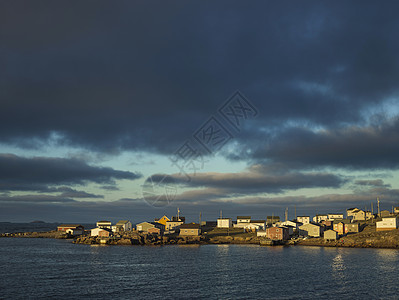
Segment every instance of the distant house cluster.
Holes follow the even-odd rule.
[[[91,229],[90,234],[92,236],[105,237],[109,237],[113,235],[118,233],[122,233],[128,231],[132,231],[133,227],[131,222],[127,220],[122,220],[113,225],[111,221],[98,221],[96,224],[96,228]]]
[[[377,214],[357,208],[347,208],[345,218],[343,213],[337,213],[317,214],[313,217],[304,215],[298,216],[292,220],[288,220],[286,213],[285,221],[281,221],[279,216],[267,216],[266,219],[254,219],[250,216],[237,216],[235,222],[232,218],[220,216],[216,221],[205,221],[198,223],[186,223],[186,218],[181,216],[179,208],[177,215],[170,218],[165,215],[160,218],[155,218],[154,221],[147,221],[136,224],[135,229],[129,220],[121,220],[114,224],[110,221],[103,220],[96,223],[96,227],[90,230],[90,235],[102,238],[106,238],[132,231],[147,234],[158,235],[177,234],[181,236],[200,236],[204,229],[214,228],[235,230],[239,229],[245,232],[254,232],[257,236],[267,238],[273,241],[284,241],[293,237],[306,238],[317,238],[324,237],[325,240],[331,241],[336,240],[345,235],[362,231],[364,224],[369,221],[375,223],[376,231],[393,230],[399,228],[399,207],[395,207],[392,212],[386,211],[382,211]],[[81,235],[85,233],[84,227],[79,224],[62,224],[56,229],[72,236]]]
[[[312,218],[309,216],[298,216],[293,220],[287,220],[283,222],[279,220],[267,220],[266,225],[266,229],[261,229],[257,230],[257,235],[265,237],[274,240],[286,240],[295,235],[302,238],[313,237],[324,237],[324,239],[329,241],[336,240],[340,237],[348,234],[360,232],[363,228],[365,222],[379,218],[375,223],[376,227],[376,231],[399,229],[399,207],[396,207],[392,212],[386,211],[382,211],[375,215],[369,211],[362,210],[358,208],[350,208],[346,210],[346,219],[343,213],[337,213],[317,214]],[[237,222],[239,221],[237,216]]]

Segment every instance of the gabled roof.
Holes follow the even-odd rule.
[[[333,224],[343,223],[346,224],[350,224],[351,222],[351,220],[347,219],[335,219],[333,222]]]
[[[179,221],[175,220],[168,220],[170,221],[166,221],[166,223],[184,223],[184,221],[182,220]]]
[[[200,225],[195,223],[190,223],[188,224],[184,224],[180,225],[180,229],[200,229]]]
[[[120,225],[129,223],[131,221],[125,220],[121,220],[119,221],[118,221],[116,225]]]
[[[399,217],[395,216],[390,216],[388,217],[382,217],[382,220],[389,219],[396,219]]]
[[[56,227],[76,227],[80,226],[84,227],[80,224],[62,224]]]
[[[358,208],[353,207],[355,208],[348,208],[347,211],[354,210]]]
[[[288,221],[283,221],[282,224],[287,223],[293,223],[297,225],[300,224],[304,224],[302,223],[297,221],[287,220]]]
[[[301,227],[307,227],[311,226],[322,227],[318,224],[312,223],[308,223],[300,226]]]
[[[111,221],[107,221],[103,220],[101,221],[96,222],[98,223],[111,223]]]
[[[264,223],[267,221],[263,220],[251,220],[250,223]]]
[[[281,225],[278,227],[289,228],[295,228],[295,226],[289,225]]]
[[[154,221],[158,221],[162,219],[164,219],[171,220],[165,215],[160,218],[155,218]]]
[[[251,219],[251,216],[237,216],[237,219]]]
[[[135,226],[145,224],[155,225],[154,224],[153,222],[145,222],[147,221],[139,223]]]

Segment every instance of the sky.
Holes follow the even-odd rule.
[[[26,222],[37,220],[52,222],[94,222],[101,219],[111,220],[128,219],[134,223],[177,214],[177,207],[188,221],[215,220],[220,214],[235,219],[237,215],[250,215],[258,220],[270,215],[283,216],[287,207],[289,217],[346,211],[350,206],[377,211],[377,196],[381,202],[381,209],[390,210],[399,204],[399,38],[398,2],[394,1],[323,1],[165,1],[18,1],[0,1],[0,222]]]

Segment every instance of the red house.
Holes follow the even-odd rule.
[[[64,232],[68,230],[68,229],[77,230],[81,230],[82,232],[84,231],[84,227],[82,225],[78,224],[62,224],[57,227],[57,231],[62,231]]]
[[[272,240],[288,240],[289,238],[289,232],[288,228],[282,227],[268,227],[270,228],[266,228],[266,237]]]

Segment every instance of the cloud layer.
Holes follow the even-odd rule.
[[[379,193],[392,205],[398,189],[393,182],[383,182],[381,174],[391,172],[396,177],[399,165],[399,88],[397,81],[399,75],[398,2],[377,3],[373,1],[329,2],[309,1],[305,3],[252,1],[244,4],[238,1],[217,1],[205,6],[199,2],[175,1],[151,3],[125,2],[63,3],[44,0],[39,2],[18,1],[0,2],[0,142],[9,149],[18,149],[18,153],[33,149],[39,152],[46,146],[70,148],[85,154],[78,159],[59,157],[55,154],[48,157],[8,154],[0,149],[0,201],[13,211],[24,205],[39,205],[48,213],[60,205],[73,214],[76,207],[94,210],[85,198],[97,203],[105,212],[107,207],[141,207],[137,199],[112,202],[103,195],[110,193],[113,201],[123,196],[118,184],[121,179],[141,182],[144,172],[120,171],[118,167],[104,168],[89,162],[88,156],[105,155],[116,157],[125,151],[142,152],[148,163],[133,165],[156,174],[173,172],[161,165],[158,171],[153,163],[155,155],[170,157],[211,116],[221,121],[233,138],[218,154],[225,158],[246,163],[247,168],[240,172],[222,166],[217,172],[202,170],[187,183],[180,173],[170,175],[182,189],[175,203],[214,207],[231,204],[230,208],[297,203],[291,195],[296,192],[303,206],[316,207],[323,204],[369,201]],[[218,109],[235,90],[241,91],[259,111],[257,117],[246,121],[239,131],[221,118]],[[101,193],[86,190],[92,184],[101,186]],[[314,195],[316,190],[328,190],[327,194]],[[313,191],[308,195],[299,194],[305,189]],[[366,180],[358,172],[370,173]]]
[[[244,131],[245,136],[259,135],[265,140],[274,135],[280,135],[276,128],[294,121],[304,124],[335,128],[347,124],[361,123],[364,119],[364,113],[390,99],[397,105],[399,65],[397,56],[399,45],[396,33],[399,28],[399,21],[394,13],[396,4],[391,2],[381,6],[373,2],[349,3],[290,3],[288,11],[285,3],[274,4],[257,1],[250,5],[242,6],[239,2],[213,3],[210,10],[196,2],[175,5],[160,3],[156,11],[147,3],[102,4],[95,7],[81,2],[76,10],[73,4],[55,4],[45,1],[49,5],[1,3],[0,38],[2,42],[0,86],[2,91],[2,108],[0,112],[0,140],[24,147],[38,147],[40,143],[53,139],[58,143],[110,152],[126,149],[171,153],[205,121],[233,91],[239,89],[255,103],[261,114],[257,123],[251,123]],[[313,140],[311,133],[297,132],[305,139]],[[283,131],[282,138],[289,134]]]

